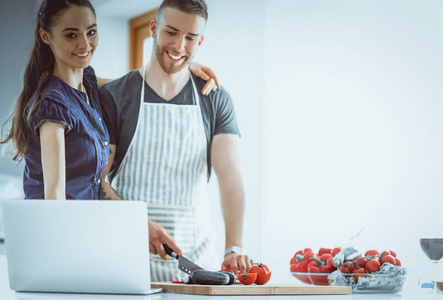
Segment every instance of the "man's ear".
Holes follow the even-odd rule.
[[[205,36],[201,35],[198,45],[200,46],[202,43],[204,39],[204,37]]]
[[[48,44],[49,46],[50,44],[50,36],[48,32],[42,28],[41,27],[39,31],[40,35],[40,36],[44,43]]]
[[[150,25],[150,34],[152,38],[155,38],[156,37],[157,25],[156,20],[155,19],[151,20],[149,27]]]

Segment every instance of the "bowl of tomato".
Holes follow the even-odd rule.
[[[400,292],[406,280],[407,270],[401,266],[401,262],[394,251],[383,251],[380,253],[375,250],[369,250],[363,255],[353,248],[345,248],[342,253],[340,248],[329,249],[325,248],[321,248],[318,253],[314,253],[309,247],[296,253],[290,262],[290,268],[292,275],[305,284],[343,286],[351,286],[354,293],[393,293]]]
[[[304,248],[306,249],[297,251],[290,262],[290,270],[293,276],[303,283],[307,284],[322,285],[329,285],[328,275],[337,269],[333,264],[333,259],[337,253],[341,252],[341,248],[336,248],[332,249],[326,248],[320,248],[319,253],[314,253],[311,248]]]
[[[351,286],[354,293],[394,293],[401,292],[407,278],[408,271],[403,267],[391,264],[392,263],[384,263],[376,272],[369,272],[364,268],[359,268],[360,272],[355,270],[351,273],[344,273],[340,270],[335,271],[328,276],[331,285],[336,286]]]

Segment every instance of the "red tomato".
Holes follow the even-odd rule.
[[[379,270],[381,265],[379,261],[377,259],[373,259],[368,262],[367,262],[365,267],[367,271],[368,272],[370,273],[375,272]]]
[[[294,263],[293,262],[290,266],[290,271],[293,272],[297,272],[296,269],[297,265]]]
[[[313,253],[312,249],[310,248],[305,248],[303,252],[303,254],[306,254],[308,252],[312,252]]]
[[[401,261],[397,258],[395,258],[395,265],[400,266],[401,266]]]
[[[236,275],[238,280],[239,280],[241,284],[248,285],[252,285],[250,284],[254,283],[257,278],[257,273],[248,273],[244,274],[238,274]]]
[[[365,258],[359,258],[357,261],[358,266],[361,268],[365,268],[365,267],[367,263],[367,259]]]
[[[360,269],[356,269],[351,273],[354,275],[352,275],[354,279],[355,282],[357,283],[360,277],[367,277],[367,273],[365,269],[363,268],[358,268]]]
[[[350,263],[343,263],[340,267],[341,274],[342,273],[346,273],[347,268],[348,270],[349,264]]]
[[[365,254],[365,256],[378,256],[381,254],[376,250],[368,250]]]
[[[340,266],[340,271],[343,273],[352,273],[353,269],[354,271],[355,266],[354,264],[348,261],[348,262],[343,263],[341,267]]]
[[[382,258],[387,255],[391,255],[389,251],[382,251],[382,253],[380,255],[381,259]]]
[[[387,255],[383,257],[381,261],[381,264],[387,263],[391,263],[391,264],[395,265],[395,259],[394,257],[390,255]]]
[[[393,251],[391,250],[389,251],[390,253],[393,257],[397,257],[396,253]]]
[[[340,249],[342,248],[338,247],[333,249],[331,255],[332,253],[333,257],[336,257],[334,256],[342,250]]]
[[[349,271],[347,272],[352,273],[356,267],[356,263],[355,262],[351,262],[350,265]]]
[[[252,273],[257,273],[257,277],[255,281],[255,284],[260,285],[262,285],[268,282],[271,276],[271,272],[267,266],[263,264],[259,263],[258,265],[254,265],[250,270],[249,272]]]

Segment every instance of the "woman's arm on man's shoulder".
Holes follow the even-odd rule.
[[[108,79],[97,77],[96,76],[97,82],[98,88],[99,88],[103,85],[113,80],[114,79]]]

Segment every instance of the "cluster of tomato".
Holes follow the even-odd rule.
[[[238,282],[245,285],[250,285],[254,283],[258,285],[262,285],[267,283],[270,279],[271,275],[271,271],[269,269],[267,265],[260,263],[256,263],[250,268],[249,273],[243,274],[236,274],[230,269],[224,269],[220,271],[226,272],[230,272],[236,275]]]
[[[376,250],[368,250],[363,257],[360,255],[350,261],[346,261],[341,265],[340,270],[343,274],[348,274],[353,277],[355,282],[357,283],[360,277],[366,277],[368,273],[373,273],[379,271],[381,266],[386,263],[389,263],[397,266],[401,266],[401,262],[394,251],[384,251],[380,253]]]
[[[337,269],[337,268],[333,266],[333,257],[342,250],[338,247],[333,249],[325,248],[321,248],[316,254],[309,248],[297,251],[290,261],[290,269],[294,276],[304,283],[319,285],[328,285],[328,275],[322,275],[331,273]]]

